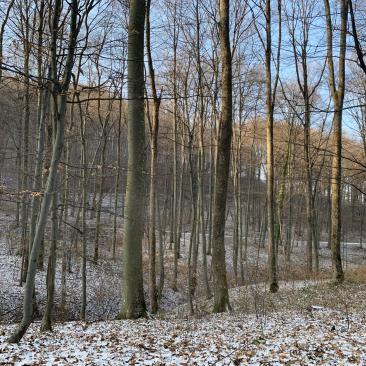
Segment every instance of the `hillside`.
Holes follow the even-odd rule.
[[[243,312],[239,310],[229,314],[213,315],[202,314],[193,318],[156,319],[129,321],[106,321],[87,324],[72,322],[55,325],[53,333],[39,333],[39,324],[34,323],[22,342],[18,345],[6,344],[6,335],[13,329],[13,325],[0,325],[0,363],[6,365],[83,365],[87,364],[102,365],[261,365],[364,365],[366,361],[366,331],[365,318],[363,309],[366,304],[366,286],[349,285],[344,288],[346,299],[344,305],[335,303],[335,308],[319,306],[315,294],[324,292],[324,288],[309,287],[295,290],[282,290],[278,295],[282,299],[277,305],[277,310],[261,308],[262,304],[258,304],[257,313]],[[287,310],[288,298],[305,297],[312,306],[297,310]],[[329,291],[329,284],[326,291],[336,297],[336,292]],[[239,291],[248,292],[247,288]]]

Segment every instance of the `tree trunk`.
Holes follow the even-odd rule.
[[[213,217],[212,264],[214,293],[214,312],[223,312],[231,308],[229,301],[226,267],[225,252],[225,228],[226,208],[227,192],[229,176],[231,140],[232,134],[232,69],[229,24],[229,0],[220,0],[219,5],[220,21],[219,25],[222,67],[222,111],[218,134],[218,139],[216,157],[216,176],[214,192]]]
[[[102,137],[103,141],[102,143],[101,160],[100,179],[98,189],[98,199],[96,205],[96,227],[94,247],[94,251],[93,262],[97,265],[99,258],[99,249],[100,227],[101,217],[103,198],[103,193],[105,177],[105,167],[107,140],[108,134],[107,136],[106,126],[107,122],[105,121],[103,125],[102,132]]]
[[[56,254],[57,250],[58,230],[58,220],[57,216],[58,204],[58,195],[57,191],[53,193],[52,202],[52,237],[49,258],[48,257],[47,280],[47,301],[44,314],[41,325],[41,331],[52,331],[52,314],[54,303],[55,276],[56,266]]]
[[[114,201],[114,205],[113,228],[113,232],[112,253],[112,257],[114,260],[116,256],[117,234],[117,228],[118,206],[118,199],[120,184],[120,180],[121,172],[120,174],[121,166],[121,131],[122,105],[122,101],[120,101],[119,110],[118,129],[117,140],[118,138],[117,145],[117,162],[115,184]]]
[[[274,190],[274,138],[273,134],[274,114],[274,102],[275,88],[272,89],[272,73],[271,68],[272,58],[271,15],[271,0],[266,0],[266,47],[265,51],[266,67],[266,112],[267,116],[266,135],[266,145],[267,149],[266,153],[267,157],[267,204],[268,226],[268,261],[269,275],[270,291],[274,293],[278,291],[277,262],[275,235],[275,213]]]
[[[151,151],[150,160],[150,185],[149,208],[149,229],[150,233],[149,238],[150,242],[149,263],[150,267],[149,286],[149,292],[151,311],[152,313],[156,313],[158,308],[157,298],[156,275],[156,195],[157,173],[158,143],[159,120],[160,98],[157,94],[155,79],[155,73],[152,60],[150,36],[150,6],[151,0],[146,0],[146,43],[148,66],[150,80],[153,99],[153,117],[150,126],[150,147]]]
[[[345,73],[346,51],[348,4],[347,0],[340,0],[340,16],[341,20],[339,44],[338,85],[336,85],[335,69],[333,55],[333,31],[332,18],[329,0],[324,0],[327,34],[327,58],[329,74],[329,83],[334,106],[332,139],[334,152],[332,157],[331,182],[331,239],[332,257],[333,279],[336,284],[343,283],[344,277],[341,255],[341,179],[342,137],[342,123],[343,105],[345,89]]]
[[[142,264],[142,243],[144,228],[144,213],[145,177],[146,173],[145,168],[146,153],[145,140],[144,105],[144,40],[145,0],[130,0],[130,8],[128,38],[128,161],[127,183],[124,216],[124,228],[122,280],[122,298],[120,318],[130,319],[145,316],[146,311],[143,287]]]

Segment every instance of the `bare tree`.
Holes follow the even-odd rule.
[[[156,192],[157,172],[158,142],[159,120],[159,111],[161,100],[161,95],[158,96],[155,77],[155,72],[152,58],[150,32],[150,10],[151,0],[146,0],[146,43],[148,67],[150,81],[153,100],[153,112],[152,121],[149,116],[150,138],[150,147],[151,151],[150,160],[150,186],[149,209],[149,235],[150,249],[149,253],[150,265],[150,275],[149,280],[150,300],[151,312],[156,314],[158,306],[157,301],[156,276]]]
[[[145,14],[145,0],[131,0],[130,9],[128,35],[129,39],[128,46],[128,150],[128,167],[124,217],[123,265],[122,270],[122,298],[120,318],[136,318],[144,316],[146,312],[143,287],[142,264],[142,243],[144,228],[144,205],[145,183],[145,163],[146,157],[144,111],[144,36]]]
[[[333,280],[337,283],[343,282],[344,278],[341,255],[341,195],[342,155],[342,126],[343,106],[345,90],[346,45],[348,10],[347,0],[340,0],[340,28],[338,74],[338,82],[336,78],[336,69],[334,63],[334,50],[332,16],[329,0],[324,0],[324,6],[326,18],[327,44],[327,57],[329,77],[329,85],[334,107],[332,140],[333,144],[332,170],[331,187],[332,191],[331,200],[332,204],[331,211],[331,242],[332,254]]]
[[[33,295],[38,256],[45,229],[49,208],[51,203],[56,182],[58,167],[63,148],[65,119],[66,112],[67,94],[71,78],[78,33],[80,28],[78,23],[79,5],[77,0],[73,0],[70,6],[71,13],[70,30],[67,51],[67,57],[61,81],[58,80],[57,65],[57,41],[59,36],[58,32],[62,5],[62,0],[55,0],[51,29],[51,46],[50,55],[52,82],[52,94],[55,105],[54,121],[55,135],[51,163],[41,207],[40,213],[35,230],[35,234],[29,260],[26,282],[24,291],[23,310],[23,315],[21,323],[12,335],[8,339],[9,342],[16,343],[20,341],[32,321],[33,309]]]
[[[222,312],[231,308],[229,301],[225,256],[225,230],[226,206],[228,183],[230,164],[232,129],[232,64],[230,42],[230,24],[229,20],[230,6],[229,0],[220,0],[219,5],[220,21],[219,25],[222,69],[222,105],[221,118],[218,131],[218,138],[216,156],[216,177],[214,191],[213,222],[212,261],[214,298],[214,312]]]

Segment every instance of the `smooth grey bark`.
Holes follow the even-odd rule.
[[[48,115],[50,103],[50,91],[45,84],[43,79],[44,75],[42,70],[43,66],[43,39],[44,25],[43,18],[45,14],[45,2],[41,1],[39,9],[39,26],[37,31],[38,35],[37,45],[38,45],[37,65],[38,71],[38,104],[37,108],[38,136],[36,158],[33,186],[33,192],[31,206],[29,241],[29,248],[32,247],[36,225],[41,203],[42,175],[43,160],[44,158],[46,138],[46,122]],[[41,270],[43,266],[43,256],[38,262],[38,266]],[[51,70],[49,66],[47,73],[48,80],[51,78]]]
[[[242,256],[241,235],[240,228],[241,220],[240,222],[241,212],[240,185],[241,175],[240,159],[241,151],[241,130],[239,125],[238,132],[234,131],[234,145],[232,153],[233,167],[232,177],[233,183],[234,209],[233,207],[233,223],[234,227],[233,232],[233,254],[232,261],[233,259],[234,279],[236,284],[238,284],[238,262],[240,258],[240,265],[242,265]]]
[[[157,174],[158,152],[159,115],[159,112],[161,100],[161,95],[158,96],[155,78],[155,72],[152,57],[150,31],[150,0],[146,0],[146,46],[149,76],[153,100],[153,112],[152,121],[149,117],[150,125],[150,181],[149,204],[149,242],[150,246],[149,257],[149,293],[151,312],[156,313],[158,309],[158,302],[156,280],[156,221]]]
[[[17,177],[17,191],[16,214],[15,222],[17,227],[21,226],[20,225],[20,216],[21,200],[20,196],[21,188],[21,151],[22,147],[21,136],[21,128],[19,128],[18,131],[18,142],[16,156]],[[20,282],[22,282],[22,276],[20,272]],[[24,255],[22,259],[23,261],[24,259]],[[22,267],[21,270],[22,272]]]
[[[199,111],[199,148],[197,165],[198,193],[197,218],[202,240],[202,248],[201,252],[202,256],[203,278],[206,298],[210,298],[211,294],[208,276],[206,230],[204,210],[204,180],[205,158],[204,133],[205,132],[204,119],[205,110],[204,109],[203,71],[201,61],[201,32],[200,28],[201,22],[199,11],[199,3],[197,0],[196,5],[196,56],[197,60],[198,88],[198,93],[199,103],[198,107]],[[199,236],[198,235],[197,244],[197,252],[198,250]],[[195,257],[198,258],[198,252]]]
[[[229,176],[232,132],[232,63],[230,42],[229,9],[229,0],[219,0],[219,11],[220,17],[219,28],[222,66],[222,103],[221,118],[218,130],[218,136],[216,156],[216,170],[214,192],[213,215],[212,260],[213,283],[214,299],[214,312],[222,312],[231,309],[229,298],[227,279],[225,253],[225,230],[226,208],[227,193]]]
[[[142,267],[142,241],[144,229],[144,214],[145,208],[144,204],[146,172],[145,165],[146,155],[144,109],[144,40],[145,6],[145,0],[130,0],[130,8],[128,34],[128,166],[124,216],[123,262],[122,271],[122,298],[120,314],[120,318],[130,319],[145,316],[146,308],[144,297]]]
[[[188,148],[189,160],[189,165],[191,196],[191,215],[192,213],[191,230],[189,243],[188,256],[188,260],[187,264],[188,268],[188,301],[191,315],[194,313],[193,303],[193,299],[196,287],[196,280],[195,271],[197,258],[195,256],[195,250],[197,239],[197,231],[198,227],[197,222],[197,180],[194,161],[193,142],[193,132],[189,130],[189,141]]]
[[[30,9],[28,4],[25,4],[25,8],[22,12],[21,19],[23,42],[24,64],[23,63],[24,71],[24,82],[25,86],[24,93],[24,108],[22,118],[22,146],[21,163],[22,181],[21,185],[22,193],[21,209],[20,213],[21,225],[21,245],[23,249],[24,258],[22,272],[22,282],[25,282],[27,273],[30,249],[27,239],[28,234],[29,198],[28,192],[29,186],[29,146],[30,138],[29,140],[30,126],[30,18]]]
[[[117,235],[117,228],[118,206],[118,199],[120,188],[121,166],[121,128],[122,110],[123,104],[122,106],[122,99],[119,104],[118,128],[117,135],[117,158],[116,175],[115,180],[114,203],[113,227],[112,255],[112,258],[115,259],[116,257]]]
[[[336,81],[333,48],[333,34],[332,15],[329,0],[324,0],[324,4],[326,19],[327,43],[327,58],[329,74],[329,84],[334,107],[332,139],[333,145],[333,150],[331,176],[331,241],[332,255],[333,281],[337,284],[344,282],[344,274],[342,265],[341,250],[341,202],[342,198],[341,189],[342,161],[342,128],[343,106],[345,91],[346,44],[347,32],[348,8],[348,0],[340,0],[340,27],[339,50],[338,73],[338,84]]]
[[[55,278],[56,264],[57,243],[58,237],[58,192],[54,190],[52,200],[52,236],[49,256],[48,260],[47,275],[47,300],[44,314],[42,320],[41,327],[41,331],[52,331],[52,314],[54,303]]]
[[[162,296],[165,280],[164,254],[165,236],[165,227],[163,230],[160,210],[159,201],[160,200],[156,199],[157,211],[158,212],[157,217],[158,224],[159,240],[159,281],[157,287],[157,291],[158,301],[160,301]]]
[[[86,322],[87,292],[87,276],[86,272],[87,258],[87,246],[86,233],[87,229],[86,220],[87,193],[87,183],[88,179],[87,174],[87,144],[85,135],[86,131],[86,120],[82,113],[81,107],[79,102],[80,118],[80,126],[81,144],[82,142],[81,151],[82,180],[81,183],[82,192],[81,203],[82,207],[81,212],[81,222],[82,244],[82,264],[81,268],[82,276],[82,294],[81,299],[82,299],[80,316],[83,321]]]
[[[59,228],[63,227],[63,241],[62,248],[61,271],[61,285],[60,306],[61,312],[65,318],[66,302],[66,289],[67,283],[66,279],[67,257],[69,253],[68,248],[69,242],[68,229],[67,225],[69,213],[69,183],[70,177],[69,173],[70,157],[70,144],[68,141],[66,144],[66,166],[64,174],[64,183],[63,206],[63,212],[60,216],[59,221]]]
[[[107,120],[105,120],[102,127],[102,132],[101,134],[102,144],[100,162],[100,176],[98,188],[97,193],[98,198],[96,202],[96,226],[94,246],[94,251],[93,262],[97,265],[99,258],[99,245],[100,231],[101,217],[103,197],[103,193],[105,178],[106,155],[107,141],[108,136],[107,129]]]
[[[174,241],[174,259],[173,282],[172,287],[173,291],[177,291],[178,263],[180,238],[179,227],[179,219],[178,193],[178,136],[177,132],[178,128],[178,111],[177,88],[177,52],[179,32],[179,24],[177,21],[177,5],[175,1],[174,6],[173,31],[173,96],[174,100],[173,105],[173,155],[174,153],[173,162],[173,194],[172,217],[172,238]],[[184,169],[182,165],[180,169]],[[179,194],[181,194],[180,190]]]
[[[267,204],[268,226],[268,264],[270,291],[274,293],[278,291],[277,255],[275,236],[275,210],[274,187],[274,134],[273,130],[274,122],[274,110],[276,90],[278,85],[281,35],[281,31],[279,31],[279,42],[277,56],[277,72],[273,86],[272,83],[272,23],[271,0],[266,0],[265,12],[266,26],[265,57],[266,79],[266,116],[267,120],[266,127],[266,149],[267,171]],[[281,16],[281,0],[278,0],[279,16]],[[280,18],[278,23],[281,23]]]

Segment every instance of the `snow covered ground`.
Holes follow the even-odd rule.
[[[213,315],[200,319],[113,321],[92,323],[86,326],[77,322],[56,325],[53,333],[39,333],[39,324],[34,324],[19,345],[8,344],[5,340],[14,325],[0,325],[0,364],[21,365],[193,365],[366,365],[366,325],[364,313],[347,313],[314,306],[305,312],[277,312],[264,317],[239,313]]]
[[[87,325],[77,322],[55,323],[54,333],[40,333],[38,321],[34,323],[19,345],[8,344],[6,339],[14,328],[21,313],[23,290],[19,285],[20,256],[16,254],[19,234],[12,226],[12,217],[0,214],[0,365],[217,365],[366,365],[366,269],[365,265],[366,251],[355,245],[350,245],[343,251],[348,281],[343,287],[330,286],[328,271],[317,279],[305,280],[301,277],[304,260],[302,244],[295,246],[291,263],[292,271],[289,276],[283,276],[278,294],[269,294],[266,283],[262,279],[265,275],[266,252],[253,246],[248,247],[248,261],[246,265],[254,268],[256,275],[250,285],[230,288],[230,297],[234,312],[226,314],[212,315],[212,299],[206,300],[198,290],[195,300],[195,317],[189,317],[185,302],[186,282],[184,268],[189,235],[186,235],[186,246],[182,245],[182,252],[179,293],[173,292],[170,287],[172,253],[166,250],[166,283],[161,312],[156,319],[145,319],[133,321],[113,321],[118,313],[120,298],[119,286],[121,275],[120,261],[101,260],[98,266],[89,261],[87,269],[88,287]],[[67,295],[68,319],[74,319],[79,315],[81,278],[79,258],[73,265],[71,273],[67,273]],[[37,297],[41,313],[45,298],[45,271],[36,274]],[[321,267],[330,270],[330,258],[328,249],[323,245],[320,254]],[[60,303],[61,268],[58,262],[56,277],[56,304]],[[229,274],[232,270],[232,253],[230,246],[226,256]]]

